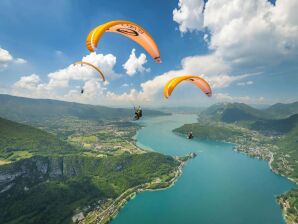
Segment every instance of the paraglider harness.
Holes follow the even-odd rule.
[[[134,118],[135,120],[139,120],[142,116],[142,110],[140,106],[138,108],[134,107],[135,114]]]

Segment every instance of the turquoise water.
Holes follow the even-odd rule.
[[[279,205],[275,201],[275,196],[280,194],[295,186],[295,185],[283,177],[277,175],[270,171],[266,162],[248,157],[243,154],[233,152],[231,144],[209,141],[193,141],[176,135],[171,132],[174,128],[178,127],[185,123],[190,123],[195,122],[196,117],[192,115],[175,115],[171,116],[151,118],[143,121],[146,126],[138,132],[136,137],[139,145],[165,154],[176,155],[183,155],[189,152],[197,152],[199,156],[189,161],[183,170],[183,174],[172,188],[163,191],[145,192],[138,194],[136,198],[128,202],[113,222],[113,224],[191,224],[278,224],[284,223]]]

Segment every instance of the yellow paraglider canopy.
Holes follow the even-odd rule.
[[[208,82],[202,78],[198,76],[193,76],[187,75],[185,76],[179,76],[172,79],[165,85],[164,90],[164,94],[165,98],[168,98],[176,87],[179,84],[183,81],[187,81],[191,82],[197,86],[208,96],[212,96],[212,90]]]
[[[90,66],[96,70],[100,75],[102,77],[103,81],[105,81],[105,77],[99,68],[90,63],[83,61],[78,61],[73,64],[75,65],[80,64],[84,64]]]
[[[144,48],[158,64],[159,63],[161,62],[160,57],[160,52],[157,45],[154,40],[147,31],[146,31],[140,26],[136,24],[129,21],[119,20],[114,20],[116,21],[111,21],[94,28],[89,34],[86,41],[87,48],[89,51],[94,52],[97,46],[100,39],[105,32],[112,32],[120,34],[125,36],[136,42]]]

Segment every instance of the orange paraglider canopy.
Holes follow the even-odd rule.
[[[116,21],[111,21],[94,28],[88,35],[86,42],[87,48],[89,51],[94,52],[97,46],[100,39],[105,32],[112,32],[120,34],[125,36],[136,42],[144,48],[158,64],[159,63],[161,62],[160,57],[160,53],[157,45],[154,40],[147,31],[146,32],[143,28],[136,24],[129,21],[119,20],[114,20]]]
[[[188,81],[194,84],[198,87],[209,97],[213,96],[212,95],[212,90],[208,82],[202,78],[198,76],[191,76],[187,75],[189,76],[179,76],[172,79],[165,85],[164,90],[164,94],[165,98],[168,98],[176,87],[179,84],[184,81]]]

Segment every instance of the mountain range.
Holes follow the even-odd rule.
[[[0,117],[19,122],[38,123],[43,122],[47,120],[56,119],[64,117],[74,117],[79,119],[90,120],[111,120],[128,119],[133,118],[134,114],[133,108],[131,109],[119,108],[115,108],[100,106],[91,105],[69,102],[55,100],[45,99],[34,99],[0,94]],[[147,109],[143,109],[143,116],[150,116],[167,115],[167,113],[162,112],[154,110]]]
[[[265,109],[257,109],[253,107],[243,103],[221,103],[213,105],[209,107],[200,113],[201,116],[212,118],[213,120],[225,122],[229,123],[245,121],[255,121],[261,119],[265,119],[265,120],[286,118],[290,116],[298,113],[298,102],[287,104],[275,104]]]

